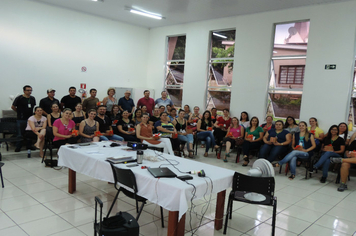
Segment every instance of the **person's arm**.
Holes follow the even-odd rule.
[[[202,130],[201,127],[201,120],[198,120],[197,127],[197,131],[205,131],[207,130]]]
[[[134,114],[135,108],[135,106],[133,106],[131,112],[131,113],[128,114],[130,115]]]
[[[107,130],[105,135],[109,136],[113,136],[114,135],[109,133],[112,131],[113,131],[113,130],[111,126],[109,126],[109,130]]]
[[[319,138],[317,138],[321,141],[324,139],[325,135],[324,133],[319,133]]]
[[[128,135],[131,133],[127,133],[129,132],[123,130],[122,127],[122,125],[118,125],[118,129],[120,133],[126,134]]]
[[[230,131],[230,126],[227,130],[227,132],[225,136],[226,137],[228,137],[228,135]],[[237,139],[233,136],[229,138],[235,139]]]
[[[295,134],[293,134],[292,141],[292,146],[291,146],[294,151],[296,145],[295,138]]]
[[[350,139],[349,142],[350,144],[355,140],[356,136],[356,132],[354,133],[353,134]]]
[[[340,150],[338,151],[334,151],[334,153],[341,154],[343,154],[345,150],[345,145],[340,145]]]
[[[16,108],[13,104],[11,107],[11,109],[16,112],[17,112],[17,106]]]
[[[49,113],[47,116],[47,122],[49,127],[52,127],[51,121],[51,117]]]
[[[269,145],[273,144],[271,143],[273,142],[269,141],[268,142],[269,132],[266,132],[264,136],[263,137],[264,144],[265,143]]]
[[[260,132],[259,135],[260,133],[260,137],[257,139],[251,141],[253,142],[258,142],[262,140],[263,138],[264,132]]]
[[[108,99],[108,97],[105,97],[103,100],[103,105],[106,106]]]
[[[217,119],[215,123],[214,124],[215,129],[216,128],[220,128],[219,124],[218,126],[219,122]]]
[[[311,147],[307,149],[303,149],[304,152],[308,152],[313,150],[317,147],[316,146],[314,135],[312,135],[311,134],[310,139],[312,146]]]
[[[79,126],[79,135],[84,137],[87,138],[92,138],[95,136],[93,135],[88,135],[84,133],[83,133],[85,125],[85,120],[81,121],[81,122]]]
[[[153,137],[147,137],[143,136],[139,133],[141,133],[141,125],[137,125],[136,129],[137,133],[136,131],[136,137],[141,140],[157,140]],[[159,140],[159,137],[158,138]]]
[[[241,139],[245,138],[244,137],[245,130],[243,126],[241,126],[241,133],[240,131],[241,135],[237,138]]]
[[[46,129],[47,125],[47,118],[44,119],[46,119],[44,123],[43,124],[42,129]]]
[[[87,106],[88,100],[87,102],[88,99],[88,98],[84,100],[82,105],[83,107],[83,112],[86,112],[87,110]]]

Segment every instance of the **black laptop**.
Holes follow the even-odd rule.
[[[168,168],[167,167],[163,167],[161,168],[148,168],[148,171],[156,178],[173,178],[177,176],[177,175]]]

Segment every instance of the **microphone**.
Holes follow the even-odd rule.
[[[190,174],[195,174],[199,176],[200,177],[205,177],[206,176],[204,170],[202,169],[203,170],[198,171],[200,170],[196,171],[192,171],[186,172]]]

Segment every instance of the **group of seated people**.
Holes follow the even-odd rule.
[[[94,142],[110,140],[142,142],[151,146],[162,148],[165,153],[179,155],[186,144],[190,158],[194,153],[193,148],[194,136],[205,143],[205,149],[204,156],[207,157],[211,147],[217,150],[221,146],[225,146],[225,154],[222,161],[227,162],[231,151],[235,146],[241,146],[244,160],[243,166],[249,165],[251,149],[259,151],[258,158],[263,158],[272,163],[279,157],[285,157],[272,165],[277,167],[289,162],[291,174],[288,179],[295,179],[297,160],[308,159],[316,152],[321,152],[321,157],[312,168],[317,169],[322,167],[323,173],[320,182],[325,183],[327,176],[330,162],[338,163],[342,162],[340,191],[347,189],[346,184],[350,163],[356,163],[356,132],[351,138],[348,134],[348,128],[346,123],[331,126],[326,136],[318,126],[317,119],[313,117],[309,119],[309,128],[306,122],[302,121],[297,124],[294,117],[288,116],[285,124],[281,119],[274,122],[271,116],[266,117],[266,123],[259,125],[259,120],[256,116],[249,119],[247,112],[241,112],[240,119],[230,116],[228,108],[223,110],[223,116],[218,116],[216,107],[205,111],[202,115],[197,105],[191,113],[189,105],[178,111],[170,105],[164,106],[155,106],[152,114],[148,113],[146,105],[141,106],[132,113],[126,110],[119,113],[119,105],[112,104],[110,113],[107,112],[107,106],[98,104],[97,109],[91,109],[85,113],[82,108],[82,104],[78,103],[73,112],[69,107],[60,112],[58,104],[53,103],[51,108],[52,112],[48,114],[47,118],[43,116],[41,107],[36,107],[33,115],[28,120],[26,131],[27,138],[36,139],[35,147],[40,149],[40,156],[43,157],[43,149],[45,137],[53,137],[53,145],[58,148],[62,145],[80,142]]]

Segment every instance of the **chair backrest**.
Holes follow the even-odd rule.
[[[17,132],[17,123],[11,122],[5,122],[1,121],[0,124],[0,133],[7,134],[16,134]]]
[[[137,189],[136,179],[134,174],[133,173],[130,169],[122,169],[115,166],[111,163],[110,164],[112,168],[115,185],[115,189],[116,187],[117,189],[116,184],[119,183],[126,186],[127,187],[133,189],[134,193],[136,194],[138,190]]]
[[[261,194],[268,196],[269,196],[272,200],[274,196],[275,182],[274,177],[256,177],[244,175],[240,173],[235,172],[233,179],[233,182],[232,191],[237,192],[235,191],[244,192],[253,192]]]

